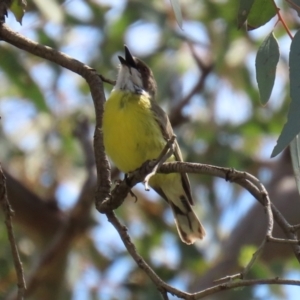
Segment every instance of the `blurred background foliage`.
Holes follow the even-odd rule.
[[[169,1],[82,0],[50,1],[33,0],[29,2],[21,27],[10,13],[6,24],[26,37],[64,52],[96,69],[102,75],[111,79],[116,79],[118,61],[117,56],[123,54],[123,44],[127,45],[133,54],[142,59],[152,68],[158,83],[160,105],[168,112],[186,161],[212,164],[244,170],[258,176],[269,189],[278,189],[273,195],[285,195],[296,190],[292,179],[289,186],[279,184],[282,178],[293,178],[288,153],[276,159],[268,159],[285,120],[288,102],[288,50],[291,41],[279,23],[274,30],[282,51],[270,103],[265,107],[260,106],[255,74],[255,54],[261,42],[275,28],[276,17],[260,29],[248,32],[244,28],[237,30],[238,1],[182,0],[183,30],[178,27]],[[65,69],[1,42],[0,47],[0,113],[1,117],[0,138],[0,161],[7,174],[9,198],[16,213],[15,220],[18,242],[27,277],[68,219],[71,209],[83,195],[82,188],[88,175],[82,138],[73,132],[88,122],[86,133],[92,143],[94,124],[94,110],[88,87],[83,79]],[[215,279],[238,272],[247,263],[265,231],[263,211],[260,216],[255,210],[262,211],[250,195],[236,186],[216,178],[192,175],[191,180],[197,213],[207,229],[207,237],[193,246],[182,245],[177,235],[170,209],[154,192],[145,193],[141,185],[134,189],[139,198],[137,202],[130,195],[116,213],[127,227],[139,252],[163,279],[178,288],[191,292],[214,284],[205,277],[209,273]],[[63,249],[58,249],[53,262],[30,292],[27,299],[159,299],[159,294],[148,278],[135,264],[126,251],[114,228],[94,209],[92,195],[87,201],[90,213],[88,220],[78,220],[80,229]],[[251,278],[276,277],[300,278],[299,268],[288,246],[280,248],[268,247],[251,272]],[[9,299],[17,285],[5,228],[0,226],[0,299]],[[214,299],[296,299],[294,288],[264,286],[217,294]],[[286,1],[278,1],[283,16],[291,30],[299,27],[299,19],[296,12],[289,8]],[[291,198],[281,197],[282,210],[289,210],[292,220],[299,221],[299,210],[289,202]],[[231,255],[230,268],[221,269],[222,258]],[[106,95],[111,91],[112,85],[104,84]],[[114,179],[123,177],[113,168]],[[235,234],[238,229],[241,235]]]

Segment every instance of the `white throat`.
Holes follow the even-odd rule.
[[[121,64],[116,83],[114,90],[118,90],[129,91],[136,94],[137,90],[143,90],[143,84],[140,72],[137,69],[128,67]]]

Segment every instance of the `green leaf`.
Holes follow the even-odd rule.
[[[55,23],[60,24],[63,22],[64,16],[64,11],[61,6],[61,4],[56,1],[52,0],[47,2],[47,5],[45,5],[45,1],[43,0],[33,0],[33,1],[39,10],[45,17],[48,20]]]
[[[23,63],[19,59],[15,52],[9,50],[6,48],[2,47],[0,48],[1,64],[1,68],[9,78],[11,82],[17,89],[20,96],[28,99],[32,101],[35,105],[37,109],[41,111],[48,112],[49,110],[44,98],[44,95],[28,73],[28,70],[24,68]]]
[[[22,25],[22,19],[24,15],[26,10],[27,4],[26,0],[13,0],[12,5],[11,3],[10,9],[14,15],[17,21]]]
[[[238,28],[240,28],[243,26],[247,19],[250,12],[252,6],[254,2],[254,0],[240,0],[239,8],[238,13],[237,19],[238,21]]]
[[[296,136],[293,140],[290,145],[290,149],[292,161],[293,168],[295,177],[296,183],[298,189],[299,195],[300,193],[300,136],[298,135],[296,135]]]
[[[171,2],[172,7],[175,15],[176,20],[180,28],[182,29],[182,17],[181,8],[179,2],[179,0],[170,0]]]
[[[272,91],[275,79],[276,71],[277,64],[279,60],[279,47],[277,41],[273,33],[269,34],[260,47],[257,53],[256,60],[256,77],[258,85],[260,96],[261,103],[264,105],[268,102]]]
[[[247,29],[249,30],[253,30],[258,28],[266,23],[275,16],[277,12],[275,7],[273,3],[273,1],[267,0],[255,0],[247,19]]]
[[[297,32],[292,41],[291,46],[289,58],[290,74],[290,87],[291,103],[290,105],[286,123],[278,139],[277,144],[274,148],[271,157],[274,157],[284,150],[284,148],[287,147],[300,131],[300,83],[299,85],[300,77],[300,59],[299,61],[300,53],[300,31]]]
[[[238,257],[238,261],[240,266],[244,266],[248,264],[251,259],[253,255],[257,250],[257,246],[253,245],[244,245],[240,250],[239,256]]]

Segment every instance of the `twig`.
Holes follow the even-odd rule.
[[[292,244],[299,245],[300,243],[300,241],[299,240],[287,239],[275,238],[271,236],[267,238],[267,241],[270,242],[279,243],[288,244]]]
[[[156,174],[157,170],[167,159],[173,155],[174,151],[174,144],[176,137],[174,134],[171,139],[168,140],[163,150],[160,154],[158,158],[153,161],[149,162],[152,164],[153,164],[153,168],[151,172],[147,174],[147,175],[143,181],[143,182],[145,186],[145,190],[147,191],[151,190],[149,188],[149,182],[150,178]]]
[[[174,127],[181,123],[182,119],[183,119],[182,114],[182,109],[190,102],[192,98],[195,94],[203,89],[207,76],[209,75],[213,68],[214,67],[212,63],[208,65],[205,65],[202,61],[196,54],[193,48],[189,42],[188,44],[191,49],[192,53],[192,54],[201,72],[201,75],[196,83],[192,89],[184,98],[179,101],[178,105],[177,105],[171,110],[170,115],[170,121],[173,127]]]
[[[217,292],[238,287],[260,284],[287,284],[300,286],[300,281],[275,278],[276,279],[247,280],[233,281],[215,286],[197,293],[192,294],[186,293],[172,287],[159,278],[153,270],[137,252],[135,246],[131,241],[126,229],[119,221],[111,210],[120,202],[124,201],[130,187],[123,181],[118,188],[114,190],[110,197],[110,168],[104,152],[102,133],[101,129],[102,125],[103,104],[105,99],[102,84],[101,75],[98,75],[95,70],[68,56],[47,46],[43,46],[28,39],[12,31],[5,24],[0,27],[0,38],[17,47],[38,56],[53,62],[74,72],[85,78],[89,85],[94,102],[96,117],[96,124],[94,140],[94,146],[95,158],[98,176],[97,178],[96,205],[98,209],[101,208],[105,211],[109,221],[114,225],[128,251],[141,269],[143,269],[159,290],[164,298],[167,299],[167,292],[183,299],[199,299]],[[269,202],[268,196],[262,184],[254,177],[248,173],[235,171],[230,169],[206,165],[177,162],[165,163],[159,167],[157,171],[164,173],[177,172],[207,174],[230,180],[239,184],[248,190],[266,209],[268,217],[267,237],[273,241],[278,243],[278,239],[271,237],[273,227],[271,209],[276,220],[288,237],[288,241],[297,241],[295,233],[291,231],[295,228],[287,222],[274,205]],[[66,227],[53,243],[43,258],[43,260],[46,264],[51,262],[58,249],[65,249],[66,241],[71,236],[75,236],[77,219],[80,214],[80,206],[85,204],[80,202],[72,211],[70,219]],[[149,163],[142,168],[134,172],[132,176],[132,185],[144,179],[152,170]],[[205,74],[203,70],[200,80],[192,92],[194,93],[203,86],[205,78],[210,71],[208,67]],[[291,244],[297,258],[300,262],[300,256],[299,245]],[[178,108],[179,114],[181,109],[189,100],[192,94],[191,92]],[[40,279],[37,272],[34,277],[37,282]],[[279,11],[277,11],[279,17],[281,17]],[[249,265],[253,264],[251,259]],[[106,201],[107,199],[116,201]],[[90,199],[93,196],[88,195]],[[110,205],[105,206],[105,203]]]
[[[13,211],[11,207],[7,196],[6,183],[6,179],[3,173],[2,169],[0,164],[0,201],[4,214],[8,237],[10,245],[17,277],[18,290],[17,295],[17,299],[20,300],[24,299],[24,295],[26,288],[26,284],[25,280],[24,273],[18,250],[15,239],[12,223],[12,219]]]
[[[224,277],[214,280],[213,282],[216,283],[223,281],[231,281],[235,279],[242,279],[241,275],[242,277],[242,274],[240,273],[239,273],[232,275],[228,275]]]
[[[87,139],[88,135],[89,129],[84,119],[83,121],[77,123],[75,133],[79,140],[84,154],[88,176],[83,186],[78,200],[76,204],[72,209],[66,222],[54,237],[41,257],[38,263],[29,277],[28,282],[28,287],[25,295],[30,295],[36,288],[44,277],[49,271],[50,266],[55,262],[65,256],[69,252],[69,247],[76,237],[88,228],[89,224],[89,217],[91,205],[93,204],[94,195],[94,191],[96,184],[96,178],[94,170],[94,162],[90,157],[93,152],[91,141]]]
[[[162,280],[152,269],[145,261],[142,256],[138,254],[135,246],[132,242],[129,235],[128,235],[126,227],[123,226],[115,216],[114,212],[110,212],[106,214],[108,220],[116,229],[120,236],[127,250],[140,268],[144,271],[157,287],[160,290],[166,291],[183,299],[193,299],[188,297],[192,294],[183,292],[169,285]]]
[[[277,6],[274,0],[272,0],[272,2],[275,8],[278,18],[282,24],[290,38],[293,39],[293,36],[284,20],[281,15],[280,13],[280,9]]]
[[[109,79],[100,74],[99,75],[99,76],[103,82],[109,83],[110,84],[114,86],[116,83],[116,81],[114,80]]]
[[[241,273],[234,275],[225,277],[230,280],[237,277],[241,279],[245,279],[248,273],[262,252],[265,245],[267,241],[268,241],[272,238],[272,234],[274,223],[273,215],[271,208],[271,203],[267,192],[265,188],[262,184],[257,178],[250,174],[245,172],[241,173],[237,172],[231,168],[226,175],[226,180],[235,181],[239,182],[241,175],[242,179],[248,181],[249,186],[251,186],[254,190],[255,188],[260,192],[261,196],[264,200],[262,204],[264,205],[267,215],[267,224],[266,234],[264,239],[255,253],[253,253],[252,258]]]
[[[264,239],[257,250],[252,255],[252,257],[250,261],[244,269],[240,274],[241,275],[240,278],[245,280],[246,276],[254,264],[255,262],[261,254],[263,250],[266,243],[266,239]]]
[[[159,289],[160,294],[161,293],[163,300],[169,300],[168,293],[167,291],[163,289]]]
[[[110,188],[111,184],[110,179],[110,167],[104,151],[102,129],[102,121],[103,109],[105,98],[102,81],[100,77],[94,69],[65,54],[50,47],[39,44],[11,30],[5,23],[0,26],[0,38],[8,43],[28,52],[34,55],[50,61],[75,73],[83,77],[87,82],[89,86],[94,103],[96,115],[96,124],[94,136],[94,148],[97,172],[97,179],[98,181],[96,195],[96,203],[100,203],[110,195]]]
[[[91,143],[89,127],[89,121],[86,117],[77,120],[73,133],[77,138],[80,142],[81,147],[83,151],[85,160],[85,165],[86,169],[88,172],[92,172],[95,166],[95,162],[94,153]]]
[[[116,209],[123,203],[127,195],[130,191],[133,186],[142,181],[145,185],[145,190],[149,189],[148,184],[148,179],[155,174],[157,170],[162,164],[165,160],[173,154],[173,143],[175,142],[176,136],[174,135],[166,144],[166,145],[159,156],[157,160],[146,161],[141,167],[134,171],[129,173],[126,179],[120,182],[112,191],[110,196],[102,202],[97,204],[96,205],[97,210],[102,213],[106,213]]]
[[[298,14],[300,11],[300,6],[293,2],[294,1],[288,0],[284,0],[287,2],[297,11]]]
[[[291,226],[292,233],[293,232],[297,232],[300,228],[300,224],[295,225]]]
[[[226,290],[235,289],[233,288],[242,287],[260,285],[270,285],[274,284],[281,285],[291,285],[300,286],[300,280],[293,280],[285,279],[276,278],[272,279],[268,279],[248,280],[232,281],[214,286],[197,293],[195,293],[189,298],[184,298],[187,299],[191,299],[195,300],[197,299],[201,299],[207,296]]]
[[[266,237],[270,238],[271,236],[273,224],[272,218],[274,218],[278,224],[282,229],[290,241],[291,240],[295,240],[296,242],[292,244],[293,251],[298,261],[300,262],[300,249],[299,242],[296,235],[293,231],[293,226],[289,224],[275,206],[274,204],[269,202],[269,198],[264,187],[257,178],[248,173],[234,170],[229,168],[224,168],[216,166],[199,164],[200,163],[172,162],[167,162],[162,165],[158,171],[160,173],[172,173],[176,172],[183,173],[191,173],[204,174],[208,175],[215,176],[229,180],[238,184],[250,192],[266,209],[268,220],[267,234]],[[266,205],[266,201],[271,204]]]

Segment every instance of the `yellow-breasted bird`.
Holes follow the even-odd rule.
[[[157,86],[152,71],[146,64],[137,58],[133,56],[125,45],[125,59],[119,55],[120,67],[116,84],[105,104],[103,123],[104,146],[108,155],[114,163],[122,172],[127,173],[133,171],[141,166],[145,161],[157,158],[165,146],[167,141],[173,136],[173,131],[167,115],[155,101]],[[201,239],[205,236],[205,231],[202,225],[192,209],[193,202],[189,180],[187,174],[172,173],[170,174],[156,174],[151,178],[149,183],[152,188],[170,204],[173,212],[178,232],[181,240],[187,244],[193,244],[197,239]],[[182,161],[182,155],[178,144],[175,140],[175,150],[174,155],[168,161]]]

